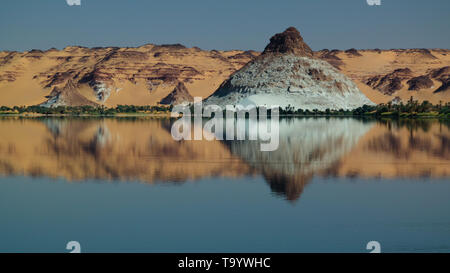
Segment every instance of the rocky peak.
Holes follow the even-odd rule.
[[[46,107],[71,106],[78,106],[89,105],[94,107],[98,107],[99,105],[89,100],[78,92],[77,84],[71,79],[69,79],[64,87],[60,88],[58,87],[54,87],[51,93],[47,97],[46,95],[47,100],[39,105],[41,106]]]
[[[160,104],[170,105],[174,105],[193,102],[193,98],[186,87],[183,82],[178,82],[177,86],[176,86],[172,92],[160,101]]]
[[[270,42],[266,47],[263,54],[276,53],[292,53],[299,56],[304,56],[311,57],[313,56],[313,52],[309,46],[304,42],[302,37],[299,31],[294,27],[288,27],[284,32],[276,34],[272,37],[271,36]]]

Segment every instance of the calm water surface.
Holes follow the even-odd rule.
[[[383,252],[450,252],[450,123],[429,120],[417,121],[364,121],[355,119],[321,118],[281,119],[279,149],[273,152],[261,152],[258,141],[174,141],[170,135],[171,121],[166,119],[78,119],[56,118],[35,119],[3,118],[0,122],[0,252],[66,252],[67,241],[79,241],[84,252],[368,252],[365,248],[368,241],[380,241]]]

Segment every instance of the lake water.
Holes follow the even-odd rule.
[[[166,119],[136,118],[1,118],[0,123],[0,252],[68,252],[65,245],[70,241],[80,241],[82,252],[368,252],[365,245],[372,240],[380,242],[382,252],[450,252],[450,124],[433,120],[397,121],[360,120],[349,118],[298,118],[280,120],[280,147],[274,152],[261,152],[258,141],[174,141],[170,133],[172,120]]]

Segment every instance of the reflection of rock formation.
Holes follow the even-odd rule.
[[[396,122],[392,121],[380,122],[362,138],[360,142],[351,153],[341,159],[340,165],[334,175],[343,176],[384,177],[396,178],[399,177],[446,177],[450,175],[450,132],[449,123],[442,123],[430,120],[412,120]]]
[[[166,128],[170,126],[170,121],[139,119],[135,120],[121,119],[46,119],[42,121],[29,119],[24,121],[0,120],[0,174],[63,177],[69,180],[98,179],[111,180],[138,180],[143,182],[152,183],[156,181],[183,181],[211,176],[240,176],[248,173],[248,167],[237,158],[233,157],[222,143],[205,141],[175,142]]]
[[[127,119],[22,119],[6,118],[0,120],[0,175],[21,175],[55,177],[62,177],[69,180],[99,179],[104,180],[132,180],[148,183],[173,181],[177,182],[219,176],[231,177],[251,175],[262,175],[269,184],[273,192],[281,194],[291,200],[298,198],[309,180],[314,176],[408,177],[430,176],[435,177],[448,177],[450,173],[450,124],[433,121],[368,122],[352,119],[312,119],[289,119],[280,121],[280,141],[278,150],[271,152],[261,152],[259,141],[174,141],[170,135],[171,121],[167,119],[162,120],[141,118]]]
[[[260,152],[260,143],[257,141],[234,141],[229,143],[232,153],[238,155],[246,162],[256,170],[256,173],[261,173],[268,181],[273,191],[287,195],[287,198],[292,200],[298,198],[308,180],[315,175],[325,174],[329,168],[333,167],[339,159],[351,150],[362,136],[371,128],[371,124],[363,123],[354,119],[319,119],[308,118],[304,119],[280,120],[280,142],[279,147],[276,151],[270,152]]]

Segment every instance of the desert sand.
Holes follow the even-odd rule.
[[[450,50],[435,49],[431,49],[429,54],[425,53],[420,50],[357,50],[355,54],[349,53],[345,51],[339,51],[333,54],[343,62],[338,68],[356,83],[359,89],[371,100],[376,103],[386,103],[398,96],[405,102],[413,96],[415,100],[422,101],[427,100],[437,105],[440,101],[445,102],[450,102],[450,92],[446,92],[432,93],[443,84],[433,78],[433,87],[416,91],[408,90],[407,79],[401,81],[404,88],[402,88],[391,95],[386,95],[379,91],[370,87],[366,83],[369,78],[379,75],[385,75],[392,72],[397,69],[408,68],[412,71],[412,77],[415,77],[427,74],[430,70],[450,66]]]
[[[192,96],[208,97],[233,73],[257,56],[259,52],[234,50],[230,51],[202,50],[198,48],[187,48],[181,45],[155,45],[150,44],[135,48],[88,48],[75,46],[67,47],[62,50],[51,49],[46,51],[34,50],[23,52],[0,52],[0,105],[12,106],[43,104],[55,87],[63,87],[70,78],[77,84],[79,93],[90,101],[109,107],[119,105],[155,105],[172,91],[179,82],[183,82]],[[314,52],[314,56],[328,61],[357,84],[359,89],[371,100],[376,103],[386,103],[397,97],[406,102],[411,96],[420,101],[427,100],[433,103],[450,102],[450,91],[433,92],[442,85],[442,79],[449,79],[448,72],[439,79],[432,79],[433,87],[417,90],[408,90],[407,82],[410,78],[425,75],[434,69],[450,66],[450,50],[444,49],[418,50],[401,49],[397,50],[323,50]],[[405,68],[412,70],[409,78],[401,79],[401,88],[388,95],[379,90],[368,85],[367,81],[374,77],[382,77],[396,70]]]

